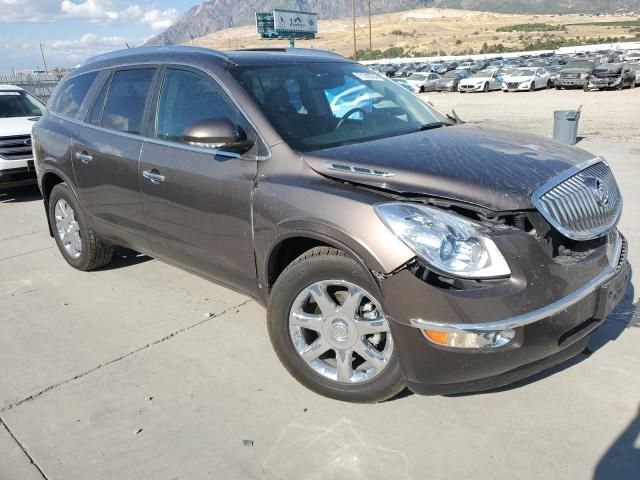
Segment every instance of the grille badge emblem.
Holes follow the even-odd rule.
[[[586,177],[583,181],[586,186],[590,188],[594,196],[598,203],[602,207],[606,207],[609,202],[609,192],[607,187],[605,183],[600,179],[593,177]]]
[[[25,146],[31,146],[31,140],[29,137],[27,140],[26,138],[23,142]]]

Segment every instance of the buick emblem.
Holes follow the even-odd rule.
[[[598,204],[602,207],[608,206],[609,201],[609,192],[607,187],[605,183],[601,180],[597,178],[593,177],[586,177],[583,181],[588,188],[590,189],[596,200]]]
[[[346,340],[349,336],[349,328],[347,323],[341,320],[338,320],[333,323],[331,330],[334,337],[336,341],[342,342]]]

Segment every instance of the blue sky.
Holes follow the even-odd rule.
[[[12,68],[19,69],[43,68],[39,47],[39,42],[43,45],[49,69],[55,66],[66,67],[76,65],[89,56],[126,47],[125,41],[132,45],[141,45],[145,40],[168,27],[179,16],[199,1],[197,0],[133,0],[129,2],[121,0],[0,0],[0,74],[11,73]]]

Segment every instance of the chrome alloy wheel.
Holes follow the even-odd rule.
[[[75,259],[79,258],[82,252],[82,241],[80,233],[80,228],[74,211],[65,199],[61,198],[56,203],[54,211],[56,228],[58,237],[67,253],[70,257]]]
[[[327,379],[344,383],[360,383],[372,379],[381,373],[388,364],[393,351],[393,343],[388,322],[377,300],[365,290],[350,282],[339,280],[328,280],[315,283],[303,289],[293,302],[289,316],[290,337],[297,352],[312,369]]]

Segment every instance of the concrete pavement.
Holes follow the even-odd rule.
[[[269,344],[263,309],[245,297],[151,259],[124,251],[108,269],[86,274],[65,265],[46,229],[41,202],[32,188],[0,193],[0,480],[45,479],[288,479],[435,479],[468,478],[622,479],[640,475],[640,323],[635,311],[638,290],[630,289],[624,303],[593,337],[587,354],[522,384],[497,392],[455,397],[424,397],[408,394],[380,405],[351,405],[319,397],[296,383],[279,363]],[[640,233],[634,209],[640,205],[640,144],[600,141],[582,141],[582,147],[607,156],[625,195],[626,211],[620,227],[630,240],[632,265],[640,267]]]

